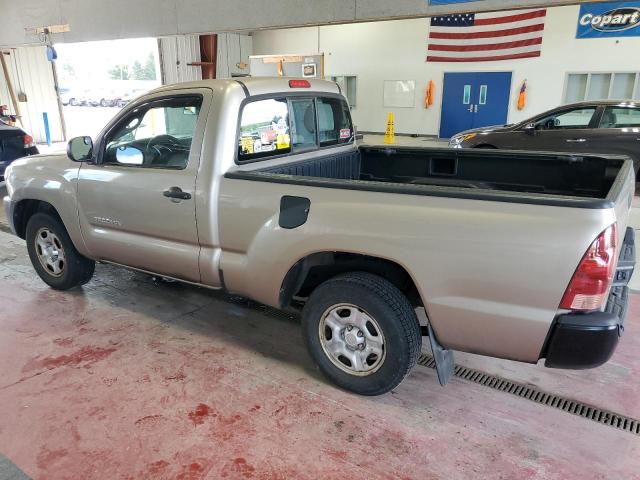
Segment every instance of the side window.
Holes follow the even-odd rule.
[[[255,101],[246,104],[243,109],[240,124],[240,137],[238,143],[238,161],[246,161],[278,154],[289,153],[291,149],[287,100],[282,98]]]
[[[344,100],[337,98],[331,98],[321,97],[317,99],[317,111],[319,139],[321,147],[352,142],[354,137],[350,114],[347,104]]]
[[[616,107],[606,107],[601,120],[599,128],[617,128],[640,127],[640,108]]]
[[[594,107],[569,110],[545,117],[535,122],[535,126],[536,130],[551,130],[574,129],[582,129],[588,127],[597,108]]]
[[[291,125],[292,131],[292,142],[294,151],[312,149],[316,147],[317,143],[316,120],[316,111],[313,99],[301,99],[295,98],[291,100],[292,121]]]
[[[184,169],[187,165],[202,101],[202,97],[178,97],[157,101],[134,110],[121,124],[106,137],[104,163],[144,167],[149,168]]]

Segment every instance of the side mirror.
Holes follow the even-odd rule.
[[[143,152],[139,149],[135,147],[131,146],[119,146],[116,150],[116,161],[121,164],[128,165],[143,165],[144,161],[144,157]]]
[[[83,136],[79,137],[75,137],[68,142],[67,149],[67,155],[72,161],[81,162],[86,161],[91,158],[93,151],[93,143],[91,137],[87,136]]]
[[[523,127],[523,131],[528,134],[533,135],[536,133],[535,123],[531,122],[533,123],[529,123]]]

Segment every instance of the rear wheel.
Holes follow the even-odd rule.
[[[355,272],[337,276],[327,281],[314,290],[303,310],[303,329],[305,341],[312,357],[322,372],[332,381],[341,387],[359,394],[368,395],[378,395],[388,392],[400,383],[416,363],[421,350],[421,333],[419,324],[413,308],[407,299],[393,284],[378,276],[363,272]]]
[[[34,268],[43,281],[54,289],[65,290],[87,283],[92,277],[95,269],[95,262],[83,256],[76,250],[63,225],[59,219],[46,213],[36,213],[29,220],[26,230],[27,249]]]

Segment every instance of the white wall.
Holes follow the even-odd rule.
[[[325,52],[325,75],[357,75],[357,107],[353,109],[354,122],[360,131],[385,131],[387,108],[382,107],[383,80],[416,80],[416,108],[394,109],[396,132],[436,135],[439,130],[443,72],[476,71],[513,71],[513,77],[508,122],[516,122],[562,103],[566,73],[580,71],[640,71],[640,38],[575,39],[579,7],[575,5],[548,9],[541,58],[466,64],[429,63],[425,62],[430,19],[417,19],[254,32],[253,54],[309,53]],[[523,111],[517,111],[516,103],[520,85],[525,78],[528,83],[528,105]],[[423,106],[424,92],[430,79],[436,83],[436,96],[434,105],[427,110]]]
[[[252,55],[252,37],[248,35],[228,33],[217,34],[217,43],[216,78],[220,79],[249,74],[249,56]]]
[[[21,93],[26,94],[27,102],[19,102],[22,122],[17,123],[34,138],[37,143],[44,143],[46,138],[43,117],[43,112],[47,112],[52,142],[64,141],[54,84],[52,68],[46,57],[46,46],[37,47],[24,47],[9,49],[10,55],[5,57],[14,90],[17,96]],[[10,98],[6,82],[0,68],[0,104],[11,105],[10,112],[15,113]]]
[[[182,82],[201,80],[202,76],[200,67],[188,65],[191,63],[201,61],[200,50],[199,35],[175,35],[177,36],[165,37],[158,39],[163,84],[170,84]]]

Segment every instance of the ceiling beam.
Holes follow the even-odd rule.
[[[53,25],[69,25],[69,32],[52,35],[55,42],[74,42],[143,37],[154,37],[190,33],[214,33],[373,21],[425,17],[452,13],[475,12],[588,3],[597,0],[509,0],[487,0],[438,6],[429,5],[428,0],[216,0],[21,0],[0,0],[2,23],[0,30],[0,47],[42,43],[42,36],[35,33],[36,29]]]

